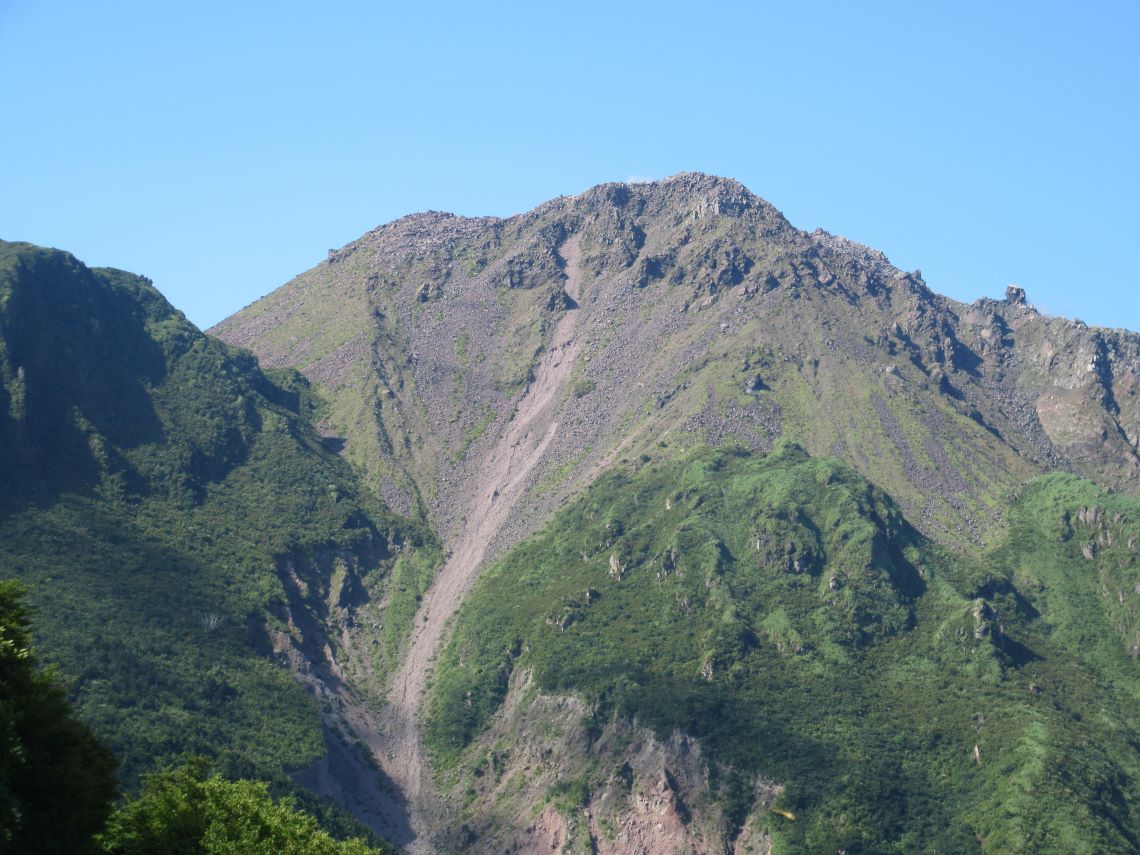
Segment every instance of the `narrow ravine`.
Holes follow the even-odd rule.
[[[392,826],[410,822],[414,838],[403,845],[411,855],[427,855],[435,851],[427,836],[428,824],[425,812],[433,810],[428,758],[419,733],[418,716],[427,684],[429,663],[441,644],[448,621],[476,580],[488,548],[523,495],[528,476],[541,459],[559,427],[554,417],[561,390],[568,384],[579,345],[574,336],[579,310],[567,308],[555,327],[550,343],[534,370],[533,378],[499,441],[488,450],[472,483],[476,485],[461,529],[451,544],[447,559],[429,589],[416,616],[404,661],[395,675],[388,704],[380,715],[378,731],[367,740],[382,768],[403,795],[408,814],[392,818]],[[576,236],[559,248],[567,277],[564,288],[575,304],[580,297],[580,249]]]

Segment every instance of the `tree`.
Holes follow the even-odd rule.
[[[180,768],[149,774],[139,797],[127,802],[111,819],[102,838],[105,852],[115,855],[148,855],[159,852],[169,855],[375,855],[379,853],[359,840],[337,841],[319,828],[316,819],[284,802],[273,802],[265,783],[247,780],[229,781],[218,775],[207,776],[205,763],[197,759]]]
[[[30,642],[28,609],[24,604],[22,586],[12,581],[0,581],[0,847],[23,853],[84,853],[98,851],[92,836],[103,827],[117,793],[114,758],[87,727],[76,718],[54,671],[38,669]]]

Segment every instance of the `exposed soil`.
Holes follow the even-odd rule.
[[[476,743],[476,753],[488,759],[480,774],[451,779],[452,797],[466,790],[464,824],[454,823],[441,847],[451,852],[461,848],[476,855],[538,855],[551,852],[591,852],[595,855],[656,855],[661,852],[694,855],[764,855],[769,852],[769,807],[783,791],[777,782],[754,780],[754,804],[741,829],[732,829],[710,788],[710,768],[699,743],[677,732],[664,739],[626,717],[597,720],[589,704],[575,695],[549,696],[536,691],[529,672],[517,669],[512,675],[507,697]],[[549,795],[556,783],[588,779],[587,800],[579,805],[560,804]]]
[[[410,817],[394,817],[391,821],[394,826],[410,818],[414,838],[404,844],[411,855],[436,851],[427,839],[428,823],[425,814],[432,806],[428,759],[420,737],[417,716],[426,687],[430,663],[444,636],[448,622],[475,581],[488,548],[524,492],[527,479],[559,428],[553,417],[561,392],[569,380],[578,346],[574,336],[578,313],[576,308],[566,309],[554,329],[551,341],[534,370],[534,377],[499,441],[490,448],[479,467],[469,507],[459,534],[450,545],[448,556],[426,596],[416,618],[403,663],[395,675],[388,705],[381,714],[380,728],[371,730],[370,741],[379,743],[377,757],[386,775],[392,779],[412,808]],[[564,290],[576,303],[580,295],[580,252],[577,239],[572,237],[560,249],[567,277]]]
[[[376,759],[384,750],[375,721],[367,705],[347,682],[330,645],[321,621],[311,611],[303,593],[304,586],[292,561],[285,561],[278,570],[288,601],[280,617],[290,626],[290,633],[270,631],[273,652],[283,660],[298,681],[313,694],[319,706],[326,754],[321,760],[292,774],[293,779],[315,793],[333,800],[378,834],[402,847],[415,838],[402,792],[385,776],[377,773]]]

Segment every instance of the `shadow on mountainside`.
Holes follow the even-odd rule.
[[[406,799],[391,779],[378,767],[367,745],[360,741],[351,742],[343,732],[325,723],[322,729],[327,754],[314,764],[292,774],[293,780],[310,791],[336,803],[381,837],[403,849],[417,838],[411,826],[410,813]]]

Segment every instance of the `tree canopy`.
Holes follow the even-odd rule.
[[[376,851],[359,840],[337,841],[318,827],[316,819],[284,802],[271,799],[266,783],[247,780],[229,781],[216,774],[208,776],[204,762],[194,761],[182,767],[149,775],[140,794],[115,813],[101,838],[106,852],[116,855],[148,855],[157,851],[174,855],[321,855],[367,855]]]
[[[23,602],[23,589],[12,581],[0,581],[0,843],[22,853],[97,852],[92,837],[105,823],[117,793],[114,758],[85,725],[76,718],[54,671],[38,669],[30,644],[28,611]]]

